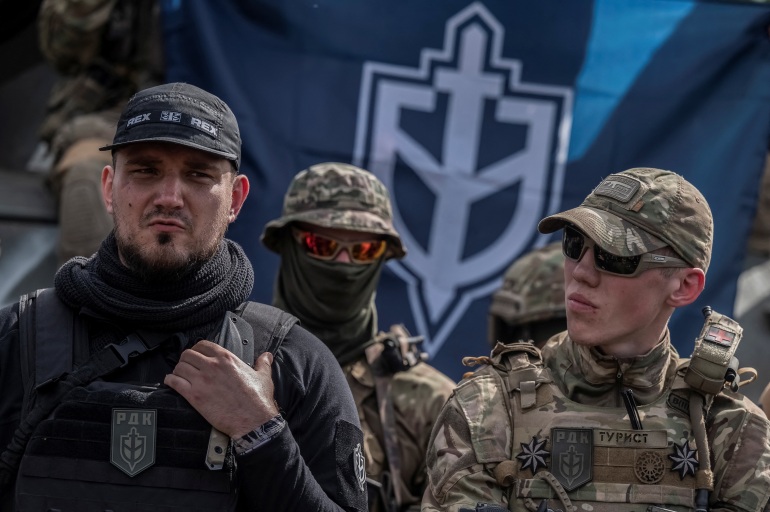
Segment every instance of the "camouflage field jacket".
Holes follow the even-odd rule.
[[[596,351],[575,345],[563,333],[552,338],[540,354],[531,344],[496,345],[491,358],[478,358],[487,364],[461,381],[436,422],[427,455],[429,486],[423,498],[422,511],[475,511],[481,502],[512,510],[534,510],[546,500],[549,510],[611,512],[660,510],[693,511],[698,461],[688,410],[691,390],[682,379],[687,360],[680,359],[667,336],[646,355],[626,360],[603,356]],[[739,394],[723,391],[711,401],[705,421],[714,479],[709,501],[709,511],[766,511],[770,487],[770,423],[755,405]],[[633,429],[620,393],[625,389],[633,389],[643,429]]]
[[[425,456],[431,431],[442,407],[454,389],[455,383],[442,373],[424,362],[392,376],[390,397],[395,414],[395,435],[399,447],[401,478],[392,485],[400,485],[405,498],[404,509],[418,509],[423,492],[426,487]],[[364,446],[367,476],[382,483],[384,473],[389,471],[384,442],[385,433],[379,416],[374,377],[365,358],[343,367],[354,397],[364,435]]]

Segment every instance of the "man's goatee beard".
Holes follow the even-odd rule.
[[[154,260],[147,259],[141,252],[137,245],[123,242],[120,236],[116,236],[118,248],[126,266],[132,270],[142,281],[148,284],[175,283],[179,281],[202,264],[212,258],[221,242],[223,236],[218,237],[218,243],[209,248],[192,253],[183,259],[174,258],[170,259],[161,257]],[[171,235],[163,233],[158,235],[156,241],[159,246],[167,246],[173,244],[173,239]]]

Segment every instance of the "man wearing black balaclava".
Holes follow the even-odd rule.
[[[274,305],[298,317],[303,326],[319,337],[330,349],[343,369],[353,394],[364,433],[370,505],[371,511],[418,510],[426,483],[425,453],[432,426],[440,409],[455,385],[449,378],[423,361],[404,326],[393,326],[388,333],[379,331],[375,303],[375,293],[386,259],[404,257],[405,249],[393,225],[390,198],[385,187],[372,173],[348,164],[331,162],[314,165],[295,176],[285,197],[282,216],[266,225],[262,240],[266,247],[280,254],[281,261],[274,292]]]

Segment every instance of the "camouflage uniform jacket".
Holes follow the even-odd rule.
[[[397,439],[400,450],[401,466],[401,487],[409,503],[405,503],[403,509],[418,510],[421,498],[426,486],[425,456],[432,427],[443,406],[455,387],[455,382],[431,366],[423,362],[416,365],[407,370],[393,374],[390,397],[394,407]],[[354,397],[364,435],[364,445],[367,476],[379,482],[383,482],[383,473],[389,471],[384,442],[384,433],[378,410],[374,376],[367,360],[363,358],[342,367]]]
[[[551,509],[567,511],[559,495],[565,493],[572,510],[617,511],[645,511],[652,503],[676,511],[693,510],[694,468],[698,467],[687,406],[690,390],[681,377],[686,360],[681,360],[667,337],[649,353],[626,361],[600,355],[596,350],[574,345],[563,333],[552,338],[543,350],[544,368],[537,350],[529,344],[524,351],[511,345],[497,345],[490,358],[480,358],[489,364],[462,380],[436,422],[427,455],[429,486],[423,499],[422,511],[474,511],[478,503],[495,504],[513,510],[535,510],[544,498]],[[706,433],[711,452],[714,487],[709,500],[710,511],[765,511],[770,493],[770,424],[758,408],[741,395],[726,391],[713,398],[706,419]],[[633,389],[644,430],[632,430],[621,396],[622,389]],[[555,478],[564,467],[553,466],[575,461],[574,469],[593,456],[592,473],[575,471],[578,482]],[[575,452],[568,442],[570,437],[594,444],[591,450]]]

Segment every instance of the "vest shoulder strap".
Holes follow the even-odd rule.
[[[518,392],[520,396],[520,406],[525,410],[551,401],[553,397],[549,384],[553,382],[550,372],[544,365],[542,353],[532,342],[522,342],[506,344],[499,343],[493,348],[491,361],[500,374],[506,390],[506,396],[510,397],[514,392]]]
[[[241,338],[240,346],[231,346],[227,343],[223,346],[240,357],[244,362],[253,365],[256,356],[266,351],[275,354],[292,327],[299,322],[298,318],[278,308],[262,303],[247,301],[240,306],[235,314],[229,313],[231,321],[226,323],[237,325]],[[246,324],[242,327],[240,320]]]
[[[34,390],[41,384],[56,379],[69,372],[84,360],[77,350],[87,339],[84,323],[78,320],[77,313],[62,302],[57,296],[53,288],[46,288],[22,295],[19,302],[19,334],[21,365],[24,390],[23,415],[27,414],[33,405]],[[273,306],[249,301],[244,303],[234,312],[228,312],[225,317],[217,341],[248,364],[253,365],[256,356],[265,351],[276,352],[292,326],[298,322],[297,318]]]
[[[26,414],[33,405],[30,400],[32,392],[39,384],[59,377],[73,368],[73,340],[81,335],[79,322],[75,322],[75,314],[57,296],[53,288],[44,288],[21,296],[19,304],[19,334],[22,376],[24,388],[23,414]]]

